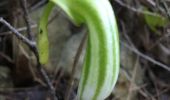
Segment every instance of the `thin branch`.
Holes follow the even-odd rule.
[[[1,52],[0,53],[1,58],[2,57],[9,62],[9,63],[14,64],[14,61],[8,56]]]
[[[121,21],[122,29],[122,31],[123,35],[130,45],[134,48],[135,48],[135,47],[127,33],[127,31],[125,25],[123,21]]]
[[[12,26],[5,20],[1,17],[0,18],[0,22],[10,29],[18,39],[23,41],[26,45],[30,47],[31,49],[36,47],[36,43],[33,41],[31,41],[25,37],[25,36],[20,33]]]
[[[36,43],[35,42],[28,39],[23,35],[20,33],[12,26],[5,20],[1,17],[0,18],[0,22],[10,29],[16,37],[28,46],[32,51],[35,55],[37,59],[37,69],[39,72],[39,73],[43,79],[43,82],[44,80],[50,90],[52,97],[55,97],[52,99],[57,100],[58,100],[56,96],[55,95],[55,90],[47,74],[43,68],[42,68],[40,63],[39,60],[39,55],[38,50],[36,46]]]
[[[31,27],[30,18],[28,12],[27,5],[27,1],[25,0],[20,0],[20,4],[24,14],[23,16],[27,27],[27,32],[28,38],[29,40],[33,40],[33,36],[31,31]]]
[[[71,77],[69,81],[70,86],[69,84],[70,87],[69,87],[65,97],[65,100],[69,100],[69,99],[71,92],[74,82],[74,76],[76,71],[76,67],[81,54],[83,49],[83,47],[87,38],[87,33],[85,33],[81,42],[79,46],[76,54],[75,57],[72,68]]]
[[[170,32],[168,32],[168,33],[159,38],[153,45],[150,45],[152,46],[148,49],[153,49],[156,45],[160,44],[160,42],[164,39],[169,37],[170,36]]]
[[[31,27],[30,20],[28,13],[28,10],[26,4],[26,0],[20,0],[21,6],[23,10],[24,14],[24,19],[26,23],[27,27],[28,38],[31,40],[34,40],[32,35],[30,25]],[[41,66],[39,62],[39,55],[37,55],[36,54],[38,54],[38,52],[36,48],[35,47],[35,52],[36,50],[35,54],[37,57],[38,59],[37,63],[38,62],[37,68],[38,68],[39,71],[40,69],[40,75],[41,73],[44,78],[45,83],[46,82],[49,87],[51,91],[51,93],[55,98],[55,89],[52,84],[52,83],[48,77],[45,71]],[[58,16],[60,14],[58,13],[57,12],[56,16],[52,17],[54,18]],[[51,22],[53,20],[52,18]]]
[[[147,86],[147,84],[142,84],[144,85],[139,86],[135,83],[133,83],[133,86],[136,88],[132,90],[134,91],[135,89],[137,92],[137,89],[139,93],[146,98],[148,97],[147,93],[146,93],[141,89]],[[132,76],[133,75],[130,75],[129,71],[124,68],[124,66],[122,66],[120,67],[123,72],[124,75],[125,73],[125,76],[129,82],[131,82]]]
[[[132,7],[132,6],[126,4],[120,0],[115,0],[115,2],[116,2],[123,7],[127,8],[127,9],[132,11],[136,13],[143,14],[145,15],[146,14],[154,16],[156,15],[147,11],[145,11],[141,9]]]
[[[138,50],[137,49],[130,46],[122,41],[121,40],[121,44],[127,48],[135,53],[141,57],[151,62],[156,65],[157,65],[166,70],[170,72],[170,67],[152,58],[142,53]]]
[[[122,41],[121,40],[121,44],[125,46],[127,48],[140,56],[145,59],[163,68],[169,71],[170,71],[170,67],[158,61],[157,61],[154,59],[140,52],[135,46],[132,42],[128,35],[125,33],[125,28],[123,23],[121,24],[123,28],[123,34],[128,42],[131,43],[129,44],[133,46],[130,46]]]
[[[137,56],[134,66],[131,79],[130,82],[130,86],[128,91],[130,91],[128,93],[127,100],[131,100],[133,92],[133,90],[132,90],[134,86],[136,77],[137,75],[137,68],[140,66],[138,64],[139,60],[139,56]]]
[[[52,84],[52,83],[49,78],[47,74],[43,68],[41,67],[40,62],[37,66],[38,70],[40,71],[40,75],[43,77],[45,82],[50,90],[51,95],[53,98],[53,100],[58,100],[58,98],[56,96],[55,89]]]
[[[0,33],[0,36],[9,35],[13,34],[12,33],[12,31],[8,31]],[[22,27],[15,29],[19,32],[21,32],[27,30],[27,27]],[[32,26],[31,24],[31,29],[38,27],[37,26],[37,24],[33,24]]]
[[[116,2],[123,7],[124,7],[134,12],[142,13],[141,10],[139,10],[126,4],[120,0],[115,0],[115,2]]]
[[[59,9],[60,10],[56,11],[56,14],[48,21],[48,25],[52,23],[60,14],[61,10]]]
[[[31,6],[30,11],[33,11],[42,6],[48,2],[48,0],[39,0],[38,3],[35,4]]]

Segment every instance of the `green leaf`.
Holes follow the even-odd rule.
[[[157,27],[162,27],[166,26],[169,22],[168,18],[165,17],[157,13],[150,12],[147,10],[146,9],[144,16],[146,22],[151,29],[152,31],[157,32],[157,28],[156,30]]]

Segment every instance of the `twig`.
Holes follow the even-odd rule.
[[[48,2],[48,0],[39,0],[38,3],[37,3],[33,5],[32,6],[30,9],[30,11],[34,11],[36,9],[40,7]]]
[[[166,2],[167,1],[161,0],[161,2],[162,2],[166,12],[168,16],[168,19],[170,19],[170,13],[169,8]]]
[[[157,65],[168,71],[170,71],[170,67],[152,58],[142,53],[135,48],[133,48],[127,44],[122,41],[121,40],[121,44],[127,48],[135,53],[141,57]]]
[[[9,35],[13,34],[12,33],[12,31],[8,31],[0,33],[0,36]],[[27,30],[27,27],[22,27],[15,29],[19,32],[21,32]],[[37,26],[37,24],[33,24],[32,26],[31,24],[31,29],[34,28],[38,27]]]
[[[69,81],[70,86],[69,84],[70,87],[69,87],[65,97],[65,100],[69,100],[69,99],[71,92],[74,82],[74,77],[76,69],[77,64],[79,59],[84,45],[87,38],[87,33],[85,33],[81,42],[79,46],[76,54],[75,57],[72,68],[71,77]]]
[[[170,32],[168,32],[168,33],[159,38],[153,45],[150,45],[152,46],[148,49],[152,49],[157,45],[164,39],[169,37],[170,36]]]
[[[55,90],[56,89],[58,84],[59,84],[60,81],[64,74],[64,72],[61,68],[59,69],[58,70],[54,75],[54,78],[52,82],[54,85]],[[55,80],[55,76],[57,76],[57,80]]]
[[[143,14],[145,15],[146,14],[154,16],[156,15],[147,11],[142,10],[142,9],[131,7],[131,6],[126,4],[120,0],[115,0],[115,2],[116,2],[123,7],[127,8],[127,9],[132,11],[136,13]]]
[[[156,98],[156,97],[160,97],[162,95],[166,93],[170,90],[169,86],[168,88],[166,88],[158,93],[160,94],[158,95],[153,96]],[[159,100],[160,100],[160,99],[159,98]]]
[[[0,53],[1,58],[2,57],[9,62],[9,63],[14,64],[14,61],[8,56],[1,52]]]
[[[146,98],[149,96],[141,89],[147,86],[147,84],[143,84],[142,86],[139,86],[135,83],[133,83],[133,86],[137,89],[132,89],[134,90],[138,90],[139,93]],[[121,65],[121,69],[124,73],[128,81],[131,82],[132,74],[131,76],[128,70],[127,70],[122,66]]]
[[[130,45],[134,48],[135,48],[135,47],[127,33],[124,22],[122,21],[121,20],[122,31],[123,35]]]
[[[61,11],[60,8],[55,15],[48,21],[48,25],[52,23],[54,19],[56,19],[59,15]]]
[[[31,41],[24,36],[20,33],[12,26],[5,20],[1,17],[0,18],[0,22],[9,28],[19,40],[22,40],[26,45],[30,47],[30,49],[35,48],[36,47],[36,43],[33,41]]]
[[[159,87],[158,84],[157,80],[158,81],[152,70],[149,68],[148,69],[149,71],[148,72],[150,80],[152,81],[153,87],[154,88],[156,93],[155,94],[158,100],[160,100],[159,96],[157,95],[161,94],[158,92],[161,91],[157,88]]]
[[[115,2],[116,2],[123,7],[124,7],[134,12],[142,13],[141,10],[139,10],[128,5],[127,5],[121,1],[119,0],[115,0]]]
[[[156,5],[156,3],[152,0],[146,0],[148,3],[155,7]]]
[[[169,71],[170,71],[170,67],[158,61],[157,61],[154,59],[140,52],[135,46],[132,42],[128,35],[126,35],[125,30],[124,30],[123,30],[123,34],[127,40],[130,44],[131,45],[133,46],[130,46],[122,41],[121,40],[121,44],[125,46],[127,48],[140,56],[145,59],[163,68]],[[122,22],[122,25],[123,29],[124,29],[124,26]]]
[[[134,65],[133,71],[132,74],[133,72],[130,82],[130,86],[128,91],[129,91],[127,98],[127,100],[131,100],[133,91],[132,89],[134,86],[135,81],[137,73],[137,68],[139,67],[138,64],[139,60],[139,56],[138,55]]]
[[[36,48],[36,43],[35,42],[28,39],[20,33],[13,27],[5,20],[1,17],[0,18],[0,22],[9,28],[17,38],[27,45],[35,55],[37,59],[37,68],[39,72],[39,73],[43,79],[43,82],[44,80],[50,90],[52,97],[54,97],[54,100],[58,100],[56,96],[55,95],[55,90],[51,82],[50,81],[50,80],[47,74],[43,68],[42,68],[40,63],[39,60],[39,55],[37,47]]]
[[[43,68],[42,68],[40,63],[37,64],[37,69],[39,70],[40,74],[44,79],[45,82],[50,90],[51,95],[53,98],[53,100],[58,100],[55,94],[55,90],[47,74]]]
[[[25,0],[20,0],[20,4],[24,14],[23,17],[25,21],[27,28],[27,32],[28,38],[29,40],[33,40],[32,32],[31,31],[31,27],[30,18],[28,14],[27,3],[27,1]]]

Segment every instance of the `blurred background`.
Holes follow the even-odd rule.
[[[121,67],[118,81],[111,95],[106,100],[170,100],[170,28],[170,0],[110,0],[116,16],[119,29],[121,56]],[[83,38],[85,34],[89,34],[87,28],[84,26],[77,27],[71,22],[67,16],[57,5],[50,16],[48,24],[48,32],[50,44],[50,58],[49,63],[43,66],[55,88],[56,94],[59,100],[74,100],[76,96],[77,88],[81,72],[86,45],[86,42]],[[43,87],[45,83],[41,79],[36,67],[36,57],[24,43],[16,38],[7,27],[0,23],[0,100],[49,100],[49,90]],[[0,17],[2,17],[10,23],[17,30],[24,35],[29,38],[28,32],[36,39],[38,32],[38,24],[44,7],[48,1],[46,0],[0,0]],[[79,52],[79,60],[75,55]],[[72,65],[76,60],[76,66]],[[24,9],[24,3],[26,8]],[[28,30],[29,26],[31,30]]]

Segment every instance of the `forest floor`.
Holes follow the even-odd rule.
[[[0,18],[3,18],[14,27],[14,30],[7,28],[4,24],[0,23],[0,100],[53,100],[54,95],[53,94],[55,91],[55,96],[60,100],[74,100],[76,96],[77,88],[81,71],[85,49],[85,42],[82,37],[87,33],[86,28],[74,26],[63,12],[57,6],[54,10],[49,21],[50,53],[50,60],[48,64],[44,66],[40,66],[37,62],[36,49],[30,50],[29,46],[15,36],[16,34],[11,32],[15,30],[22,34],[27,38],[35,42],[38,31],[38,23],[42,13],[43,7],[47,4],[46,0],[26,0],[11,0],[0,0]],[[170,28],[170,1],[166,0],[110,0],[111,3],[115,12],[119,29],[121,56],[120,72],[118,81],[112,94],[106,100],[170,100]],[[81,54],[78,53],[80,59],[74,56],[82,49]],[[76,60],[76,66],[72,63]],[[83,41],[83,45],[79,44]],[[50,82],[46,82],[49,78]]]

